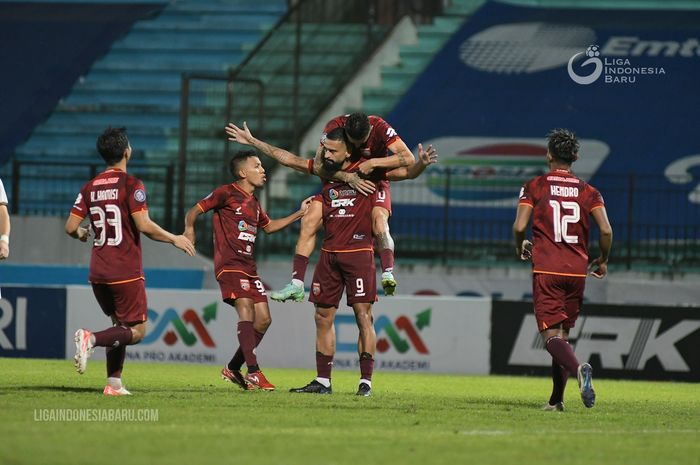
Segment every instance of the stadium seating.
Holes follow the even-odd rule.
[[[442,16],[435,18],[432,24],[422,25],[417,26],[418,40],[416,44],[403,45],[400,50],[400,62],[396,65],[382,67],[381,78],[382,85],[378,87],[368,87],[363,89],[363,108],[347,110],[361,110],[369,114],[386,115],[390,112],[405,92],[422,72],[435,54],[469,16],[474,11],[485,2],[481,0],[454,0],[445,9]]]
[[[15,157],[21,160],[80,160],[99,161],[94,149],[96,136],[108,125],[127,126],[134,151],[134,160],[144,159],[172,163],[177,154],[181,75],[185,72],[222,72],[234,67],[241,61],[287,9],[286,0],[184,0],[169,3],[156,18],[137,21],[128,33],[113,44],[110,51],[95,62],[87,73],[78,79],[69,94],[62,98],[47,120],[35,128],[28,140],[16,148]],[[54,187],[61,190],[42,189],[40,197],[22,201],[21,207],[25,212],[64,213],[66,206],[55,212],[37,206],[47,206],[46,199],[63,198],[65,186],[57,182]],[[9,189],[9,165],[1,171]],[[163,187],[157,184],[149,190],[162,195]],[[80,184],[77,179],[72,185],[73,194]],[[23,192],[32,188],[23,184]],[[195,97],[194,104],[202,103]]]

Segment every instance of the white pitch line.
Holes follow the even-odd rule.
[[[588,429],[586,430],[576,430],[570,431],[570,433],[585,434],[613,434],[617,435],[640,434],[700,434],[700,430],[694,429],[676,429],[632,430],[605,430],[601,429],[597,430]],[[549,435],[563,432],[559,430],[555,431],[544,430],[534,431],[522,431],[490,430],[462,430],[460,434],[471,436],[497,436],[514,434],[525,435],[531,434],[540,435]]]

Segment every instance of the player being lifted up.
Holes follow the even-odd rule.
[[[78,373],[82,374],[86,369],[87,360],[96,346],[106,347],[107,385],[104,389],[104,395],[127,395],[131,394],[122,386],[121,377],[127,346],[139,343],[145,335],[147,315],[147,307],[142,260],[140,232],[153,240],[170,243],[192,257],[195,253],[194,245],[185,237],[174,235],[164,230],[149,218],[144,185],[140,180],[126,172],[132,151],[124,128],[113,128],[109,127],[97,138],[97,148],[108,167],[82,187],[65,226],[66,233],[86,243],[90,229],[95,232],[90,264],[89,279],[95,296],[103,312],[112,319],[113,327],[94,333],[86,329],[78,329],[75,334],[76,351],[75,364]],[[90,222],[89,228],[79,226],[88,215]]]
[[[375,239],[382,269],[382,285],[386,295],[394,295],[397,284],[394,274],[394,242],[390,234],[388,222],[391,215],[391,195],[389,181],[382,178],[385,172],[392,169],[411,166],[415,161],[414,156],[392,127],[379,116],[368,116],[362,113],[353,113],[348,115],[338,116],[327,123],[315,159],[315,173],[326,179],[345,182],[362,194],[372,196],[372,232]],[[304,279],[309,258],[315,247],[316,235],[321,226],[321,203],[314,202],[302,222],[293,262],[292,279],[282,290],[271,293],[271,299],[279,301],[293,300],[302,301],[304,297]],[[364,157],[356,172],[350,173],[339,171],[328,173],[323,170],[321,156],[325,135],[336,128],[344,128],[351,145],[353,161]],[[235,125],[231,124],[225,130],[233,138]],[[367,182],[367,178],[374,173],[378,184]],[[284,164],[275,152],[266,154]]]
[[[538,327],[546,348],[552,357],[553,391],[545,410],[562,411],[564,391],[569,375],[577,376],[582,400],[586,408],[594,407],[595,394],[592,384],[592,368],[587,362],[580,365],[568,341],[569,331],[574,325],[579,314],[583,298],[588,261],[589,215],[593,217],[600,231],[600,257],[594,260],[592,275],[598,278],[605,277],[612,241],[612,229],[609,223],[603,199],[597,190],[572,174],[571,166],[578,159],[579,143],[572,131],[557,128],[548,135],[548,151],[546,155],[550,171],[529,181],[521,189],[516,217],[513,227],[517,255],[525,260],[532,259],[533,281],[533,304]],[[533,244],[526,240],[526,230],[531,217]]]
[[[256,388],[269,391],[275,389],[262,372],[258,364],[256,350],[271,323],[271,318],[265,288],[257,273],[254,257],[254,247],[257,233],[260,229],[269,234],[279,231],[304,216],[311,202],[310,198],[305,200],[298,211],[284,218],[271,220],[263,210],[254,194],[255,189],[263,187],[266,181],[265,171],[254,151],[240,151],[230,160],[230,172],[236,181],[219,187],[191,208],[186,214],[184,235],[195,243],[194,224],[199,215],[211,210],[215,211],[212,219],[213,229],[215,273],[221,290],[223,301],[235,308],[238,314],[237,332],[239,347],[230,362],[221,370],[221,376],[245,390]],[[244,378],[240,370],[245,360],[248,372]]]
[[[373,204],[372,198],[361,194],[348,183],[339,181],[326,181],[320,195],[314,198],[321,208],[325,235],[320,258],[314,274],[310,299],[315,305],[317,377],[308,385],[290,391],[298,393],[331,394],[331,372],[335,349],[335,332],[333,323],[344,288],[347,294],[347,304],[353,308],[359,330],[358,345],[360,380],[357,395],[370,396],[376,340],[372,316],[372,306],[376,299],[376,278],[371,233],[371,212]],[[326,174],[341,170],[347,173],[355,173],[364,160],[351,161],[350,144],[343,128],[336,128],[327,133],[322,146],[321,162]],[[318,168],[311,159],[307,160],[254,138],[244,122],[243,130],[230,123],[228,130],[233,139],[241,144],[250,145],[279,160],[284,165],[304,173],[315,173]],[[384,179],[395,180],[415,178],[438,159],[435,150],[431,145],[425,152],[419,144],[419,160],[408,167],[398,168],[385,174]]]

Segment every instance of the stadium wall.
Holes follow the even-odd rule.
[[[530,303],[477,298],[406,296],[380,300],[375,307],[375,328],[378,336],[376,371],[475,374],[524,374],[547,375],[551,363],[537,333]],[[580,360],[591,362],[597,375],[612,378],[700,381],[700,312],[698,308],[619,306],[590,304],[585,310],[571,334],[572,343]],[[147,335],[141,344],[129,348],[127,355],[130,360],[147,362],[225,364],[237,346],[235,335],[236,311],[221,302],[219,292],[152,289],[148,291],[150,323]],[[0,306],[0,357],[71,358],[74,352],[73,333],[79,327],[104,328],[108,321],[96,305],[91,289],[86,286],[4,288]],[[313,307],[310,303],[280,304],[272,302],[271,309],[274,322],[258,352],[263,366],[314,369],[314,340]],[[357,331],[350,308],[342,307],[336,318],[337,351],[335,365],[337,369],[357,370],[356,344]],[[104,360],[104,351],[96,350],[94,360]]]

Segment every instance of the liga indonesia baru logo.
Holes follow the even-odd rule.
[[[191,308],[184,310],[180,316],[174,308],[169,308],[161,314],[149,308],[147,314],[149,322],[153,327],[143,339],[142,344],[146,345],[151,344],[161,339],[167,346],[173,346],[180,340],[185,346],[190,347],[194,345],[199,341],[206,347],[212,348],[216,346],[206,327],[211,321],[216,319],[217,309],[217,303],[212,303],[202,309],[201,314]]]
[[[633,66],[628,58],[612,57],[602,57],[599,45],[590,45],[585,52],[580,52],[573,55],[568,61],[567,70],[570,78],[576,83],[582,85],[589,85],[597,81],[603,76],[603,82],[607,84],[633,84],[637,82],[637,77],[641,75],[662,75],[666,73],[663,67],[637,66]],[[576,71],[575,67],[580,71],[589,71],[587,74],[584,72],[580,74]],[[585,58],[585,60],[579,64],[580,60]]]

